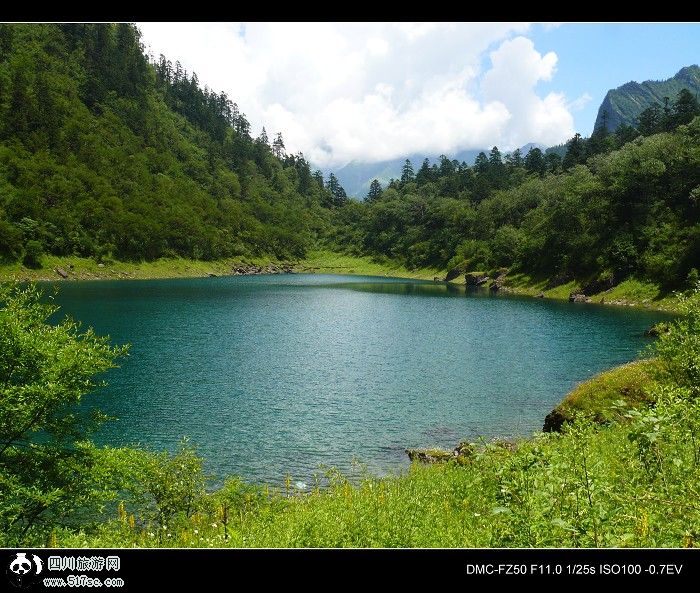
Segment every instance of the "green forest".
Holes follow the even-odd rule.
[[[129,24],[2,25],[0,32],[0,259],[40,268],[43,254],[148,262],[165,256],[209,260],[236,256],[302,260],[310,249],[318,248],[394,261],[409,268],[438,268],[452,277],[470,271],[508,268],[562,284],[574,278],[587,287],[610,287],[631,276],[653,283],[665,291],[692,286],[700,253],[700,174],[698,100],[686,89],[639,114],[637,129],[624,124],[611,134],[604,119],[588,139],[575,134],[563,151],[502,152],[496,147],[478,155],[473,165],[442,157],[438,165],[405,163],[400,179],[392,180],[386,188],[374,182],[365,201],[349,200],[335,176],[313,171],[302,154],[287,155],[281,131],[270,139],[264,129],[257,139],[251,137],[249,123],[231,98],[202,86],[197,77],[162,56],[152,62],[144,55],[138,29]]]
[[[0,26],[0,257],[9,260],[23,259],[28,267],[39,265],[42,253],[128,260],[146,260],[177,255],[208,260],[236,255],[268,254],[278,258],[300,257],[325,227],[328,217],[323,205],[334,200],[301,155],[286,155],[281,134],[270,144],[266,138],[251,139],[247,120],[228,96],[200,87],[196,76],[164,59],[153,65],[145,58],[137,29],[129,24],[15,25],[4,24]]]

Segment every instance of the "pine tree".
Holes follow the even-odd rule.
[[[607,126],[607,113],[606,111],[602,113],[601,124],[597,126],[585,144],[586,152],[586,159],[597,154],[605,153],[612,149],[612,144],[609,132]]]
[[[658,104],[654,104],[641,112],[638,118],[637,128],[642,135],[646,136],[654,134],[661,130],[662,122],[662,114],[661,109]]]
[[[429,182],[433,180],[432,172],[430,166],[430,162],[428,158],[425,158],[423,161],[421,166],[415,176],[415,181],[419,186]]]
[[[633,127],[629,125],[622,123],[618,127],[615,131],[615,142],[617,147],[620,148],[625,144],[635,139],[640,133]]]
[[[678,94],[673,104],[672,113],[671,117],[674,128],[680,125],[688,124],[695,117],[700,115],[700,105],[697,98],[687,89],[682,89]]]
[[[337,178],[334,173],[330,173],[328,181],[326,187],[329,191],[332,197],[334,206],[342,206],[347,200],[347,196],[345,191],[340,184]]]
[[[265,146],[269,146],[269,140],[266,131],[265,127],[263,126],[260,134],[257,139],[258,143]]]
[[[278,132],[273,142],[272,149],[273,154],[278,158],[283,158],[285,151],[285,147],[283,139],[281,132]]]
[[[402,168],[402,172],[400,180],[402,184],[411,183],[414,179],[414,171],[410,160],[406,159]]]
[[[546,165],[544,157],[541,149],[537,147],[533,147],[528,152],[524,160],[524,166],[528,172],[537,174],[541,176],[545,173]]]
[[[480,152],[475,159],[474,166],[474,170],[481,175],[486,174],[489,170],[489,162],[488,158],[484,152]]]
[[[576,133],[573,138],[567,142],[567,150],[562,163],[564,169],[568,169],[585,161],[585,142],[579,133]]]
[[[508,155],[507,160],[509,164],[513,167],[523,167],[523,159],[521,150],[518,148]]]
[[[562,163],[562,159],[556,152],[550,152],[545,154],[545,167],[548,172],[555,173],[559,171],[561,167]]]
[[[382,188],[380,183],[377,179],[373,179],[370,185],[369,190],[367,194],[366,200],[369,202],[373,202],[380,198],[382,193]]]

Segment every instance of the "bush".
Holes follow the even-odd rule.
[[[105,489],[94,471],[94,451],[87,439],[105,417],[96,413],[92,418],[79,413],[76,408],[83,397],[104,383],[94,377],[115,365],[115,359],[126,353],[126,348],[110,348],[106,338],[97,337],[90,329],[80,333],[78,324],[68,319],[52,325],[48,320],[57,312],[58,307],[42,302],[42,293],[35,287],[0,286],[0,449],[0,545],[12,545],[29,541],[50,526],[74,520],[79,513],[102,497]]]
[[[654,345],[654,349],[660,361],[660,375],[665,382],[674,384],[682,388],[686,388],[695,396],[700,395],[700,283],[687,295],[678,295],[680,308],[684,315],[668,324],[668,331],[662,334]]]
[[[31,240],[27,242],[23,259],[23,265],[32,269],[38,269],[42,267],[41,259],[43,254],[43,249],[42,245],[39,241]]]

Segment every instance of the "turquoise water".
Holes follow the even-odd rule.
[[[113,343],[132,343],[131,355],[106,376],[110,386],[89,400],[119,420],[106,424],[96,440],[116,445],[139,443],[154,449],[173,449],[187,435],[207,461],[207,470],[217,476],[236,473],[251,481],[281,482],[286,475],[308,484],[329,465],[354,476],[363,465],[373,473],[393,472],[408,465],[404,447],[453,446],[462,438],[527,435],[541,428],[544,416],[572,386],[604,369],[631,360],[648,342],[642,331],[664,316],[634,309],[575,304],[466,291],[461,287],[389,278],[323,275],[281,275],[145,281],[104,281],[61,284],[58,300],[65,312],[113,338]]]

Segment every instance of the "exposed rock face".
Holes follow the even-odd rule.
[[[406,449],[405,451],[411,461],[416,461],[429,464],[446,462],[451,460],[459,463],[463,463],[472,457],[475,449],[471,443],[463,441],[452,451],[441,449]]]
[[[489,287],[490,291],[495,292],[499,291],[503,286],[505,282],[506,278],[506,273],[502,273],[494,279],[493,279]]]
[[[466,274],[465,276],[466,286],[480,286],[486,283],[490,278],[485,274],[477,274],[471,273],[473,274]]]
[[[271,274],[289,274],[294,273],[294,268],[292,263],[285,263],[277,264],[271,263],[266,266],[261,266],[254,264],[241,264],[233,267],[231,271],[231,275],[248,275]]]
[[[619,125],[623,123],[635,126],[637,118],[644,109],[654,104],[662,103],[663,97],[667,96],[673,99],[682,88],[686,88],[695,96],[700,90],[700,69],[696,64],[683,68],[670,79],[659,81],[629,82],[615,89],[609,90],[599,108],[594,128],[595,129],[603,124],[603,114],[605,114],[605,125],[610,132],[614,131]]]
[[[607,278],[593,280],[584,285],[581,289],[581,293],[588,295],[595,294],[608,290],[614,287],[617,283],[612,275]]]
[[[55,269],[55,271],[56,273],[63,278],[66,279],[69,277],[68,273],[62,268],[59,267]]]
[[[563,425],[566,420],[556,407],[545,417],[543,428],[543,432],[560,432]]]
[[[590,303],[591,299],[584,294],[580,293],[571,293],[569,296],[569,302],[581,302]]]

